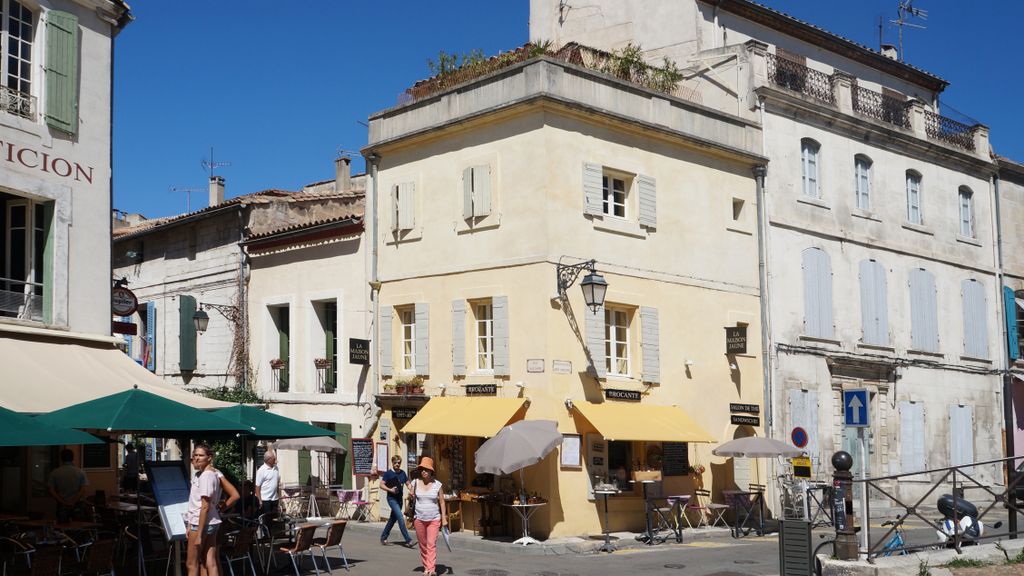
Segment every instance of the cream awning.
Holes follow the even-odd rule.
[[[72,339],[64,340],[26,338],[0,334],[0,371],[3,375],[3,384],[0,388],[0,406],[20,413],[44,413],[130,389],[135,386],[148,392],[201,409],[211,409],[229,407],[231,403],[212,400],[171,385],[139,365],[112,344],[100,341]]]
[[[465,397],[436,397],[430,399],[424,407],[400,430],[404,433],[418,433],[478,437],[492,437],[515,417],[527,400],[521,398]]]
[[[574,409],[590,422],[606,440],[627,441],[703,442],[713,442],[717,441],[690,418],[687,414],[677,407],[614,402],[594,403],[585,402],[573,405]]]

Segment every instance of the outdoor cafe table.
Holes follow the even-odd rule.
[[[540,503],[502,504],[504,506],[512,509],[522,519],[523,529],[523,536],[512,543],[525,546],[532,544],[538,544],[541,542],[529,536],[529,520],[539,507],[547,505],[547,502]]]
[[[735,524],[732,530],[732,537],[737,538],[747,535],[752,528],[759,537],[765,534],[764,517],[764,506],[763,491],[754,491],[724,490],[723,494],[727,503],[732,507],[735,517]],[[751,522],[754,518],[755,509],[757,513],[757,525],[752,527]]]
[[[620,490],[598,490],[594,489],[594,494],[603,496],[604,500],[604,530],[605,542],[598,550],[610,553],[614,551],[615,547],[610,544],[610,529],[608,521],[608,500],[609,496],[620,493]]]

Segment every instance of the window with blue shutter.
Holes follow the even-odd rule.
[[[978,281],[971,279],[966,279],[961,282],[964,341],[964,355],[973,358],[984,359],[988,358],[987,337],[986,299],[984,292],[984,286]]]
[[[873,345],[887,346],[889,342],[885,269],[881,264],[874,260],[868,259],[861,262],[859,267],[861,302],[861,313],[863,332],[862,343]]]
[[[819,248],[808,248],[803,251],[802,258],[804,293],[804,335],[812,337],[831,339],[834,335],[832,303],[832,274],[829,256]]]
[[[1020,335],[1018,331],[1018,309],[1017,302],[1013,289],[1007,286],[1003,286],[1004,304],[1004,316],[1006,320],[1007,348],[1010,360],[1014,361],[1020,358]]]
[[[78,18],[72,14],[51,9],[47,13],[46,72],[46,116],[47,124],[56,129],[69,134],[77,134],[78,116],[78,101],[77,97],[78,81]]]
[[[156,342],[157,338],[156,325],[157,321],[156,312],[156,306],[154,302],[146,302],[145,333],[145,341],[142,356],[142,363],[145,368],[152,372],[156,372]]]
[[[196,329],[193,317],[196,310],[196,298],[182,294],[179,298],[179,369],[183,372],[195,370],[197,365],[196,334]]]
[[[934,275],[928,271],[920,268],[914,268],[909,271],[909,282],[911,313],[912,349],[929,352],[939,352],[937,317],[937,301]]]

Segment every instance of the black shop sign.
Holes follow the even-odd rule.
[[[497,384],[474,384],[465,386],[465,392],[466,396],[493,396],[497,394]]]
[[[726,327],[726,354],[747,354],[747,326],[738,326],[736,327]]]
[[[408,420],[413,418],[417,413],[419,409],[413,408],[396,407],[392,409],[392,419],[399,420]]]
[[[732,414],[730,417],[731,424],[739,425],[760,426],[760,418],[757,416],[746,416],[742,415]]]
[[[349,338],[349,364],[370,365],[370,341],[363,339]]]
[[[612,399],[616,400],[641,401],[641,393],[638,391],[614,389],[604,389],[606,399],[612,400]]]
[[[755,404],[737,403],[730,403],[730,413],[738,413],[759,414],[760,410],[760,406]]]

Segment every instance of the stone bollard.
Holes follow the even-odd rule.
[[[834,555],[841,560],[858,560],[858,543],[854,526],[854,517],[852,511],[852,506],[846,506],[852,497],[852,482],[853,476],[850,470],[853,465],[853,458],[848,452],[840,451],[833,455],[831,461],[834,468],[833,481],[833,504],[834,525],[836,529],[836,537],[834,543]]]

